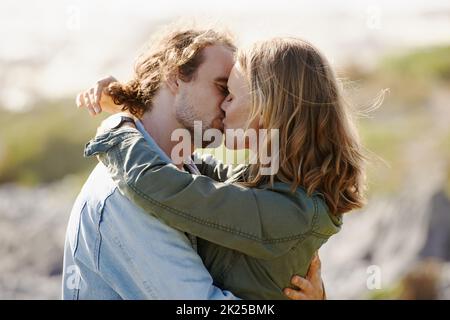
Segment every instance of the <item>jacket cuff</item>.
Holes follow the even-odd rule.
[[[106,153],[113,147],[119,144],[123,141],[129,138],[138,136],[142,137],[142,135],[137,129],[128,127],[122,127],[117,129],[110,129],[97,135],[85,145],[84,153],[84,157],[90,157],[95,156],[101,153]]]

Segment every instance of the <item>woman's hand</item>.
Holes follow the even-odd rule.
[[[77,95],[76,102],[78,108],[86,108],[92,117],[104,111],[108,113],[114,114],[122,111],[122,105],[116,105],[112,99],[104,90],[112,83],[117,82],[117,79],[111,76],[104,78],[97,81],[96,84],[87,90],[82,92]]]
[[[299,276],[293,276],[291,280],[291,284],[299,289],[297,290],[289,288],[284,288],[284,294],[289,298],[293,300],[322,300],[326,299],[323,283],[321,276],[321,262],[316,252],[316,254],[311,262],[306,278],[306,279]]]

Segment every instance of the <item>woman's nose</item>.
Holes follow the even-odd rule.
[[[228,104],[226,100],[224,100],[221,104],[220,106],[221,110],[225,112],[228,106]]]
[[[222,102],[220,108],[225,112],[228,107],[230,103],[229,99],[228,98],[227,96]]]

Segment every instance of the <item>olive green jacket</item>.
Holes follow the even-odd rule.
[[[285,299],[282,289],[290,286],[290,278],[295,274],[305,276],[314,253],[334,234],[340,230],[343,218],[331,214],[321,194],[316,192],[310,198],[302,187],[292,193],[288,184],[277,182],[272,187],[267,185],[259,188],[248,188],[237,184],[222,182],[237,172],[218,162],[203,162],[197,165],[202,175],[194,175],[177,169],[175,165],[165,162],[159,155],[144,139],[141,133],[135,129],[126,127],[111,130],[96,137],[86,145],[85,156],[97,155],[99,159],[108,169],[121,192],[138,205],[170,226],[198,237],[198,252],[213,278],[216,285],[232,292],[237,296],[246,299]]]

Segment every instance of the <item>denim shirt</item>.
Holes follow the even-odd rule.
[[[157,217],[171,226],[197,236],[199,253],[212,276],[215,284],[245,299],[286,299],[282,292],[284,287],[289,287],[292,275],[296,274],[305,277],[314,253],[330,238],[341,229],[342,217],[333,214],[329,211],[323,196],[318,191],[310,195],[301,187],[291,193],[289,185],[281,182],[256,188],[248,188],[238,184],[219,182],[224,180],[234,171],[218,162],[213,161],[209,163],[201,162],[198,166],[202,175],[194,175],[178,170],[176,166],[164,160],[143,138],[140,132],[132,128],[119,128],[102,133],[86,145],[85,156],[97,155],[99,159],[106,167],[121,191],[132,201],[141,207],[150,215]]]
[[[222,290],[213,285],[213,280],[185,233],[167,225],[163,222],[147,213],[120,193],[105,166],[99,163],[85,183],[72,208],[66,234],[62,288],[63,299],[237,299],[231,292]],[[139,122],[140,133],[147,136],[146,142],[166,161],[171,161],[148,135]]]

